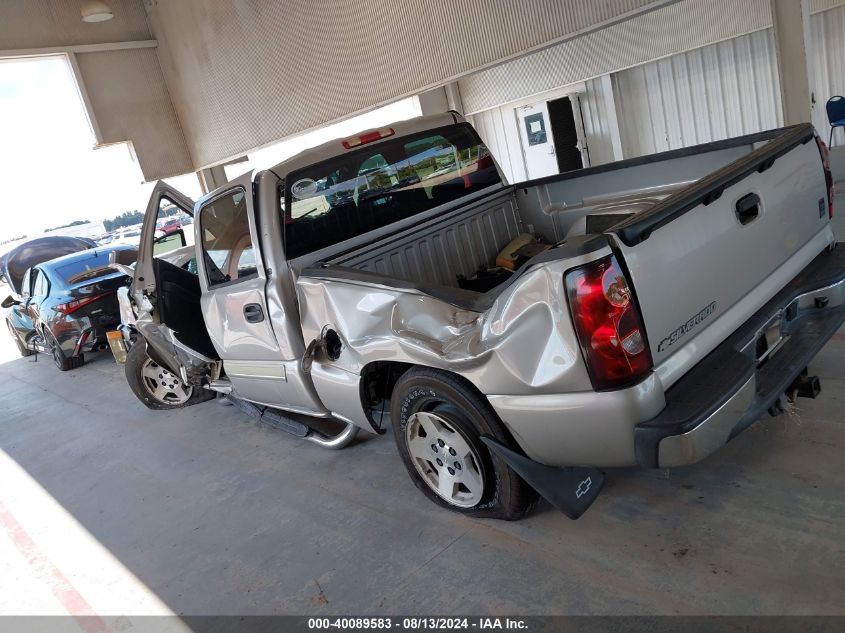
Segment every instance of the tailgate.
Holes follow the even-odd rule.
[[[747,155],[695,183],[652,208],[611,229],[627,268],[642,312],[654,363],[667,388],[766,302],[816,256],[832,239],[827,206],[825,177],[812,125],[790,127]]]

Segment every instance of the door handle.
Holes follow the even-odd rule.
[[[251,303],[244,306],[243,310],[245,318],[248,323],[256,323],[264,321],[264,314],[263,309],[258,303]]]
[[[738,219],[742,225],[746,225],[758,217],[760,209],[760,197],[754,193],[750,193],[737,200],[735,209]]]

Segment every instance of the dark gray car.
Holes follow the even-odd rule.
[[[39,351],[50,353],[59,369],[65,371],[81,366],[84,362],[84,352],[107,347],[106,332],[119,324],[119,309],[115,291],[128,282],[128,277],[109,266],[110,253],[115,252],[118,260],[127,263],[135,260],[138,251],[132,246],[116,246],[109,248],[97,248],[67,255],[42,263],[27,270],[22,279],[20,300],[9,296],[2,302],[3,308],[11,308],[6,318],[8,328],[23,356]]]

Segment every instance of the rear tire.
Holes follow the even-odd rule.
[[[18,336],[16,331],[10,321],[7,321],[7,325],[10,333],[14,341],[21,356],[24,357],[30,356],[34,354],[34,351],[25,346],[22,342]]]
[[[66,356],[57,340],[53,336],[49,329],[45,327],[43,331],[44,340],[50,349],[51,355],[55,364],[60,371],[68,371],[82,366],[85,363],[84,354],[80,353],[77,357]]]
[[[215,398],[217,393],[207,389],[185,385],[180,378],[154,361],[147,353],[145,340],[138,338],[128,351],[125,366],[125,373],[130,389],[144,405],[153,410],[166,410],[186,407]]]
[[[516,520],[523,518],[533,506],[539,496],[497,455],[491,453],[480,439],[482,435],[491,436],[506,445],[513,446],[512,439],[488,401],[464,378],[435,369],[416,367],[404,373],[395,386],[391,400],[391,419],[399,453],[414,484],[433,502],[452,511],[477,517]]]

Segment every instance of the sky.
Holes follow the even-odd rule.
[[[145,210],[154,183],[143,183],[143,176],[127,145],[120,144],[94,149],[95,139],[66,58],[60,56],[0,62],[0,184],[3,194],[0,210],[0,242],[21,236],[36,237],[46,229],[81,220],[97,221],[114,217],[126,211]],[[225,171],[230,179],[248,170],[269,167],[302,150],[330,139],[348,136],[361,130],[420,115],[417,98],[411,98],[250,153],[246,162],[226,166]],[[170,184],[194,200],[202,194],[195,173],[166,180]]]
[[[65,57],[50,57],[26,60],[0,62],[0,184],[4,193],[0,209],[0,242],[23,235],[35,237],[47,229],[77,220],[100,220],[113,217],[125,211],[145,209],[153,184],[143,184],[143,175],[125,143],[94,149],[95,140]],[[167,181],[193,199],[201,194],[198,180],[194,173]]]

